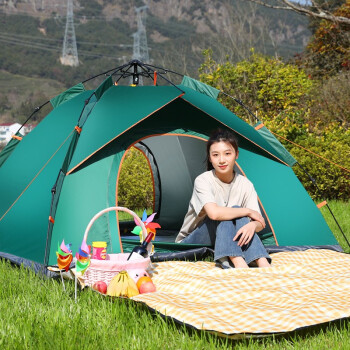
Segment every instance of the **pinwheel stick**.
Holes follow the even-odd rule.
[[[62,273],[62,271],[60,268],[60,274],[63,287],[63,290],[66,291],[65,285]]]
[[[77,304],[77,275],[75,272],[75,301]]]

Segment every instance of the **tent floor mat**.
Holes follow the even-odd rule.
[[[157,235],[155,239],[158,242],[175,243],[175,240],[176,236],[172,235]],[[138,242],[140,242],[140,239],[138,235],[123,235],[121,236],[123,240],[128,240]]]
[[[171,261],[154,263],[153,280],[157,288],[157,293],[140,294],[131,299],[144,303],[150,308],[165,316],[197,329],[218,333],[225,336],[262,335],[283,333],[344,318],[350,317],[350,255],[323,249],[311,249],[304,251],[283,252],[272,254],[272,268],[220,269],[213,262],[199,261],[195,262]]]

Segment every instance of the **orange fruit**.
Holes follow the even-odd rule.
[[[136,284],[137,284],[138,289],[140,289],[141,285],[146,282],[151,282],[153,283],[151,278],[148,276],[143,276],[139,278]]]

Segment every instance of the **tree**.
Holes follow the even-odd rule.
[[[331,10],[334,5],[334,1],[325,1],[307,0],[311,5],[304,4],[300,1],[280,0],[274,0],[276,1],[268,0],[247,0],[269,8],[287,10],[296,12],[300,14],[315,18],[317,18],[337,23],[350,25],[350,18],[345,17],[341,14],[336,14]],[[349,0],[345,1],[349,4]]]
[[[306,49],[304,60],[306,66],[310,71],[313,76],[319,76],[323,77],[328,76],[333,76],[338,73],[350,69],[350,24],[344,24],[337,22],[331,22],[323,19],[319,24]],[[335,16],[341,16],[350,20],[350,1],[348,1],[333,12]]]

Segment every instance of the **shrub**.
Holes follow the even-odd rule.
[[[318,122],[318,128],[323,127],[332,122],[337,122],[342,125],[348,130],[350,126],[350,71],[344,71],[332,77],[317,84],[314,94],[314,101],[312,104],[310,112],[310,123],[314,124]]]
[[[152,177],[148,162],[142,153],[133,146],[127,153],[122,164],[118,189],[118,203],[120,206],[124,206],[132,210],[151,208],[153,207],[153,192]]]
[[[283,116],[288,117],[286,112],[303,111],[308,110],[309,96],[312,91],[313,81],[309,79],[305,72],[301,70],[295,65],[283,63],[280,59],[267,57],[261,54],[255,53],[253,49],[250,58],[234,64],[227,62],[223,64],[216,63],[212,58],[210,49],[204,52],[205,60],[200,69],[200,79],[205,83],[213,86],[241,100],[253,110],[258,110],[261,117],[265,120]],[[244,116],[246,115],[245,111],[231,99],[226,97],[221,96],[219,99],[223,104],[237,114]]]
[[[316,187],[302,168],[296,165],[292,168],[305,187],[313,199],[323,199],[321,198],[334,199],[349,200],[350,196],[350,175],[347,171],[312,154],[290,143],[280,140],[288,150],[316,181],[318,187]],[[295,125],[285,125],[284,128],[279,128],[277,123],[273,121],[266,124],[270,129],[280,135],[283,134],[288,140],[293,139],[294,132],[294,142],[303,147],[347,169],[350,169],[350,130],[346,130],[342,127],[335,123],[330,124],[320,132],[309,132],[307,124],[299,128]]]

